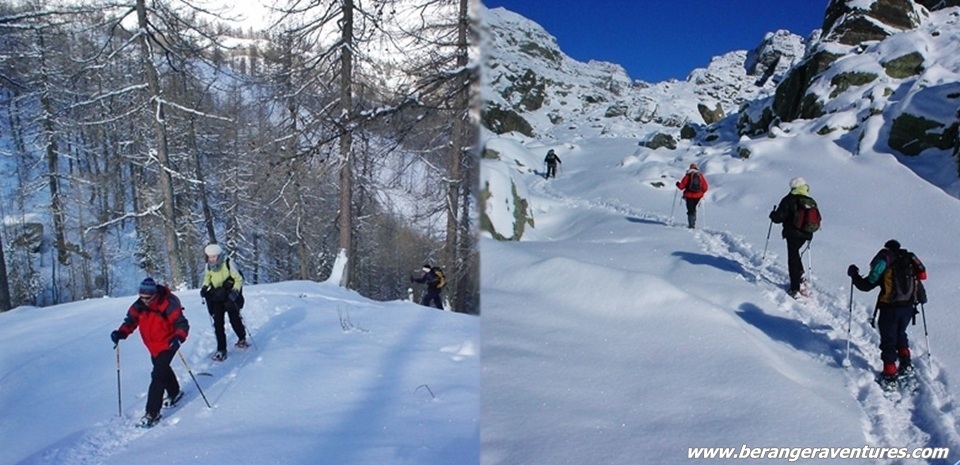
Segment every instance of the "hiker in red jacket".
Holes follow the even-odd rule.
[[[151,426],[159,420],[161,405],[172,406],[180,400],[182,393],[175,374],[170,366],[173,358],[181,344],[187,339],[190,324],[183,314],[183,308],[179,300],[167,287],[157,284],[150,276],[142,281],[139,287],[139,298],[131,305],[123,322],[118,329],[111,333],[111,339],[115,344],[125,339],[139,327],[141,337],[151,356],[153,367],[146,406],[146,412],[141,421],[142,426]],[[168,398],[162,398],[165,391]]]
[[[705,176],[699,172],[698,167],[696,163],[691,163],[688,170],[680,181],[676,183],[677,188],[683,191],[683,198],[685,199],[687,208],[688,228],[692,229],[695,227],[698,204],[708,189],[708,184]]]

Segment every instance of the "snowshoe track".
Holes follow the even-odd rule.
[[[691,232],[703,252],[737,262],[740,266],[742,277],[759,288],[763,297],[773,302],[788,315],[807,325],[812,333],[827,339],[833,349],[832,356],[816,358],[820,362],[845,371],[849,393],[860,405],[864,413],[863,430],[867,444],[875,447],[938,448],[948,447],[952,451],[960,450],[960,435],[955,410],[955,401],[946,386],[946,381],[937,362],[918,350],[914,357],[919,391],[912,395],[888,398],[874,380],[876,367],[880,365],[878,346],[880,337],[865,317],[869,310],[854,303],[852,324],[849,339],[847,333],[849,287],[832,292],[820,286],[814,273],[807,285],[813,295],[795,300],[786,294],[783,284],[789,280],[786,269],[775,263],[776,254],[769,253],[764,258],[745,240],[729,232],[699,227]],[[542,179],[529,184],[531,190],[569,208],[603,210],[614,214],[675,227],[673,220],[665,215],[654,214],[611,199],[588,200],[561,195],[552,185]],[[848,338],[850,342],[850,367],[842,367]],[[905,460],[893,463],[908,465],[929,463],[921,460]]]

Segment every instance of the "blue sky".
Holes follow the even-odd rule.
[[[556,37],[563,52],[580,62],[594,59],[613,62],[624,66],[631,78],[657,83],[671,78],[683,80],[695,68],[707,67],[712,57],[736,50],[751,50],[759,44],[766,33],[784,29],[805,37],[821,26],[829,0],[603,0],[585,1],[563,0],[549,2],[541,0],[482,0],[488,8],[503,7],[535,21]]]

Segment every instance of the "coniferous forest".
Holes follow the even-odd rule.
[[[411,277],[425,262],[443,267],[448,281],[444,295],[452,310],[479,313],[478,264],[475,235],[477,161],[475,116],[470,111],[477,79],[475,30],[468,0],[328,0],[308,3],[276,0],[268,26],[257,30],[231,21],[229,6],[173,0],[67,1],[0,2],[0,218],[0,311],[21,305],[41,306],[101,296],[133,294],[134,284],[147,274],[176,288],[198,288],[206,243],[223,243],[250,284],[297,280],[328,280],[335,271],[341,285],[377,300],[408,299]]]

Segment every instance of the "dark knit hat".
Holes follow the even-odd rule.
[[[157,293],[157,285],[153,278],[147,276],[141,283],[139,287],[139,294],[152,295]]]
[[[897,241],[893,239],[891,239],[884,244],[884,247],[890,250],[895,251],[900,249],[901,248],[901,244]]]

